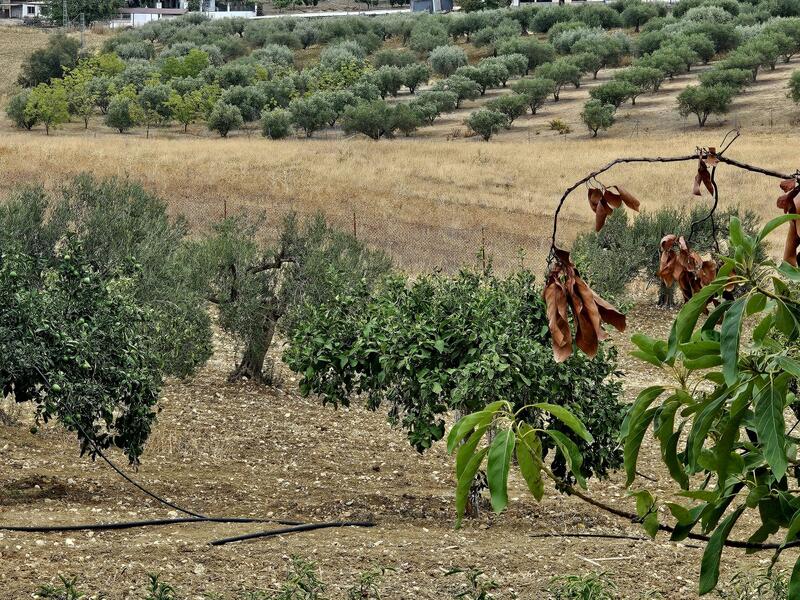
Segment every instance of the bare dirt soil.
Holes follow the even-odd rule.
[[[270,528],[264,525],[194,524],[120,531],[40,534],[0,532],[0,587],[3,599],[28,599],[39,584],[55,579],[55,574],[77,575],[87,588],[116,600],[140,598],[147,573],[160,573],[187,598],[202,598],[206,592],[230,593],[247,588],[277,589],[285,574],[289,556],[295,554],[317,561],[332,598],[340,598],[362,571],[375,567],[392,567],[383,584],[385,599],[438,599],[451,597],[461,582],[444,574],[452,567],[478,567],[523,599],[548,598],[545,589],[553,575],[607,571],[625,598],[694,598],[702,549],[697,544],[670,543],[665,537],[650,541],[532,536],[565,532],[614,533],[642,536],[640,528],[551,489],[539,505],[526,493],[523,481],[512,472],[510,510],[498,516],[488,512],[455,531],[453,464],[441,443],[422,456],[411,449],[401,432],[390,428],[383,415],[357,407],[335,410],[296,395],[290,373],[281,373],[281,389],[265,389],[246,384],[226,384],[225,377],[233,361],[232,349],[219,342],[215,357],[192,382],[171,382],[164,390],[158,422],[136,477],[144,484],[177,503],[208,515],[258,516],[308,521],[373,519],[378,525],[371,529],[330,529],[215,547],[207,545],[214,539]],[[57,426],[46,426],[34,435],[24,411],[10,411],[21,421],[15,426],[0,425],[0,523],[26,525],[93,523],[178,516],[130,487],[102,463],[78,457],[76,440]],[[618,336],[627,400],[659,377],[658,373],[627,357],[627,336]],[[651,479],[638,482],[663,499],[672,487],[648,435],[639,471]],[[671,314],[646,304],[631,311],[631,328],[665,336]],[[632,510],[620,472],[604,482],[590,481],[590,494],[606,502]],[[726,550],[721,581],[727,581],[736,571],[763,567],[770,557]],[[734,533],[741,538],[752,532],[753,523],[744,523]],[[778,565],[785,569],[795,557],[786,556]]]

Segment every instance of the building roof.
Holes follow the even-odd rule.
[[[148,14],[171,15],[182,15],[187,13],[189,9],[155,8],[122,8],[118,11],[123,15],[138,14]]]

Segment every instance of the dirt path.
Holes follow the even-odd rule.
[[[525,599],[542,598],[549,579],[556,574],[592,572],[593,560],[609,573],[627,599],[652,591],[668,598],[693,598],[702,550],[691,545],[644,541],[529,537],[550,532],[614,532],[641,536],[640,529],[551,490],[538,506],[525,492],[524,483],[512,473],[510,510],[499,516],[487,513],[458,531],[453,529],[452,463],[441,444],[422,456],[411,450],[401,432],[390,429],[382,416],[359,408],[332,410],[289,392],[226,384],[224,377],[233,357],[222,347],[193,383],[172,383],[164,390],[163,411],[136,478],[171,500],[207,514],[274,517],[303,520],[374,519],[379,525],[372,529],[333,529],[212,548],[208,541],[264,528],[252,525],[187,525],[113,532],[54,534],[0,533],[0,588],[8,599],[28,598],[37,585],[60,574],[77,575],[88,587],[113,599],[138,598],[147,573],[159,572],[188,598],[255,587],[277,588],[292,553],[316,560],[334,598],[339,598],[360,572],[378,566],[393,568],[384,581],[385,599],[449,599],[460,582],[444,573],[452,567],[476,566]],[[0,521],[15,524],[66,524],[178,516],[130,488],[101,463],[77,458],[76,442],[53,425],[34,436],[23,426],[0,426]],[[662,498],[669,488],[666,473],[658,467],[655,447],[648,442],[639,470],[659,481],[645,484]],[[605,482],[591,482],[590,493],[606,502],[628,506],[620,473]],[[633,310],[633,328],[663,334],[668,315],[656,309]],[[623,357],[627,395],[653,382],[654,373]],[[723,580],[765,558],[728,550],[724,556]],[[289,390],[294,384],[287,374],[282,385]]]

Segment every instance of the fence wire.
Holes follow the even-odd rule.
[[[381,215],[356,211],[323,213],[328,224],[353,235],[371,248],[386,251],[398,268],[411,274],[439,272],[451,274],[460,270],[491,267],[495,272],[503,274],[522,267],[529,269],[538,275],[545,271],[550,239],[545,231],[532,231],[528,233],[513,232],[475,223],[469,218],[466,223],[409,222],[385,217]],[[224,218],[244,214],[254,215],[261,211],[265,214],[262,228],[265,241],[276,241],[282,216],[290,212],[296,212],[300,218],[308,218],[314,215],[291,207],[262,205],[256,208],[249,204],[225,199],[214,201],[205,198],[196,202],[185,202],[176,210],[186,217],[192,232],[200,234],[208,231]]]

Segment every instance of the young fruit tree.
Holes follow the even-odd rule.
[[[772,565],[786,549],[800,546],[800,499],[797,493],[797,440],[786,414],[797,414],[794,390],[800,373],[800,298],[797,293],[800,204],[800,171],[788,174],[730,159],[726,154],[739,132],[722,149],[700,148],[693,154],[671,157],[637,157],[617,159],[571,185],[561,197],[554,221],[550,272],[545,292],[553,350],[558,361],[572,359],[574,345],[591,357],[604,337],[603,322],[624,330],[625,318],[585,285],[566,251],[555,246],[558,214],[571,192],[621,163],[656,163],[695,162],[694,191],[706,190],[717,201],[720,191],[716,177],[718,169],[740,169],[780,180],[778,207],[785,214],[772,219],[755,236],[746,234],[737,218],[730,219],[728,243],[733,254],[703,259],[682,237],[667,234],[661,244],[660,277],[676,279],[688,300],[673,321],[669,337],[665,341],[634,334],[635,356],[662,370],[664,382],[645,388],[628,410],[620,430],[628,488],[636,482],[639,451],[648,432],[652,432],[675,489],[663,503],[646,488],[632,488],[636,513],[604,503],[563,482],[542,457],[539,448],[552,434],[505,399],[460,419],[448,437],[450,451],[457,450],[457,507],[460,514],[469,490],[466,481],[488,458],[487,476],[495,510],[501,510],[507,503],[507,477],[515,454],[519,470],[535,498],[541,498],[545,478],[597,507],[641,524],[652,538],[664,530],[674,542],[689,539],[705,542],[698,587],[701,595],[711,592],[718,583],[723,547],[773,551]],[[590,203],[596,214],[606,215],[621,204],[631,205],[632,197],[619,187],[603,187]],[[768,236],[780,228],[787,229],[783,260],[779,265],[759,251]],[[568,413],[559,417],[574,433],[587,439],[590,433],[575,415]],[[789,580],[788,598],[800,597],[800,558]],[[753,520],[757,523],[745,541],[732,533]],[[574,448],[564,447],[572,465],[580,464],[581,456]],[[534,397],[527,408],[555,415]],[[488,446],[481,441],[491,427],[497,432]]]
[[[112,445],[121,448],[133,463],[138,461],[153,422],[160,389],[165,375],[188,376],[206,361],[211,352],[210,322],[201,296],[194,291],[183,253],[185,225],[166,216],[166,205],[137,186],[116,180],[98,181],[83,175],[68,183],[57,196],[35,188],[18,190],[0,206],[0,303],[0,388],[18,402],[33,402],[38,421],[56,420],[78,435],[82,452],[93,454]]]

